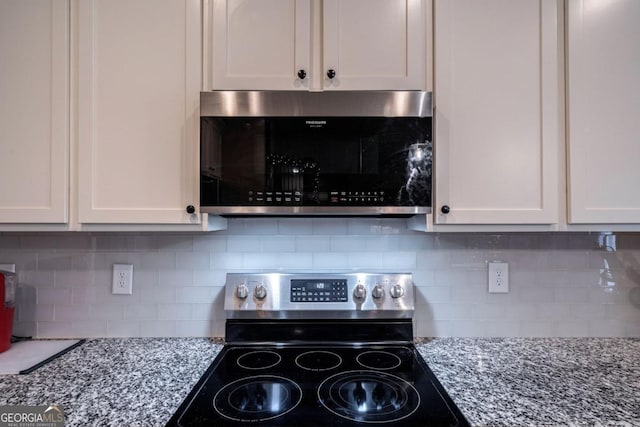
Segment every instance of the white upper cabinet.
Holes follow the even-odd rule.
[[[212,0],[210,39],[211,89],[248,90],[361,90],[426,89],[427,10],[427,0],[291,0]]]
[[[434,144],[435,180],[434,223],[439,224],[550,224],[559,222],[560,159],[563,148],[562,116],[563,112],[562,80],[563,76],[561,23],[562,9],[559,0],[435,0]]]
[[[68,221],[69,147],[69,83],[68,72],[69,50],[69,4],[67,0],[1,0],[0,5],[0,94],[0,223],[64,223]]]
[[[78,54],[77,67],[78,89],[78,165],[79,205],[78,222],[83,223],[176,224],[199,222],[198,205],[199,94],[201,86],[201,6],[199,0],[82,0],[78,7]],[[188,205],[194,206],[196,213],[191,215],[185,210]]]
[[[568,113],[569,197],[569,223],[640,223],[640,131],[638,125],[640,114],[640,25],[640,0],[570,0],[568,4],[568,71],[567,75]]]

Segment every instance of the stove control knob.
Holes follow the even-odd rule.
[[[376,284],[372,291],[372,297],[375,299],[380,299],[384,297],[384,289],[382,285],[378,284]]]
[[[267,295],[267,291],[264,285],[262,284],[258,284],[255,289],[254,291],[254,295],[256,299],[263,300]]]
[[[360,283],[358,283],[354,289],[353,294],[354,299],[360,301],[364,300],[366,296],[366,289],[364,285]]]
[[[249,291],[248,287],[243,283],[242,283],[237,286],[236,291],[236,296],[240,299],[246,299],[248,295]]]
[[[390,293],[393,298],[399,298],[403,296],[404,296],[404,291],[403,287],[399,284],[396,284],[392,286],[390,290]]]

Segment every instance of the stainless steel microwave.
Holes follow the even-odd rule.
[[[305,92],[300,91],[213,91],[201,93],[200,145],[200,203],[202,212],[223,215],[409,215],[431,212],[432,186],[432,105],[430,92],[412,91]]]

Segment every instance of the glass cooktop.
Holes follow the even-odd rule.
[[[167,426],[354,426],[373,425],[396,426],[468,426],[467,422],[412,345],[384,345],[343,346],[288,345],[278,346],[225,346]]]

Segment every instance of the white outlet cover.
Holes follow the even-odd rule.
[[[132,295],[133,268],[133,264],[113,264],[112,294],[117,294]]]
[[[509,293],[509,272],[508,263],[504,262],[488,262],[488,293]]]

